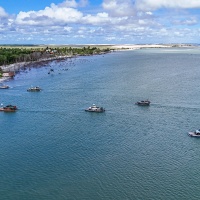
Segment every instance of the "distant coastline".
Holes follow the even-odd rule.
[[[48,48],[86,48],[88,47],[101,49],[98,53],[94,54],[84,54],[87,55],[94,55],[106,53],[102,50],[105,49],[109,49],[109,52],[114,51],[133,50],[135,50],[145,48],[170,48],[177,47],[175,48],[186,47],[195,47],[194,45],[188,44],[134,44],[114,45],[109,45],[105,44],[99,45],[92,44],[88,45],[48,45]],[[50,62],[54,60],[61,60],[70,58],[78,56],[84,56],[84,55],[75,54],[77,55],[73,55],[56,55],[52,57],[44,58],[39,59],[34,61],[21,62],[11,63],[13,64],[4,65],[0,66],[1,70],[4,72],[10,71],[14,71],[16,72],[20,70],[21,68],[30,66],[38,66],[45,63]],[[11,45],[1,46],[0,44],[0,48],[23,48],[28,49],[33,48],[33,45],[19,46],[21,45]],[[34,48],[44,48],[47,46],[43,45],[35,45]],[[0,81],[1,82],[8,79],[7,77],[2,77],[1,76]]]
[[[194,45],[190,44],[133,44],[135,45],[129,44],[126,44],[122,45],[114,45],[110,47],[113,48],[117,50],[122,50],[124,49],[133,50],[145,48],[173,48],[177,47],[175,48],[186,47],[195,47]]]
[[[55,60],[59,61],[60,60],[66,60],[64,59],[80,56],[84,56],[99,55],[111,52],[111,49],[107,48],[108,47],[101,48],[94,46],[84,46],[80,47],[80,46],[75,47],[67,46],[53,46],[55,45],[47,46],[43,46],[37,45],[33,47],[34,46],[19,46],[13,45],[15,46],[6,46],[6,48],[2,46],[0,46],[0,78],[1,82],[3,80],[11,77],[22,68],[31,67],[37,67],[52,61]]]

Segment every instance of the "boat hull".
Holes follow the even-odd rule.
[[[151,102],[148,100],[141,100],[143,101],[139,101],[135,103],[136,105],[145,106],[149,106]]]
[[[93,110],[85,109],[86,112],[94,112],[101,113],[106,111],[104,110]]]
[[[41,91],[41,88],[39,87],[33,87],[26,90],[29,92],[37,92]]]
[[[26,91],[31,92],[38,92],[42,90],[38,89],[29,89]]]
[[[149,103],[135,103],[136,105],[145,106],[149,106],[151,104]]]
[[[105,109],[102,107],[96,106],[94,103],[92,106],[87,108],[87,109],[84,110],[87,112],[95,112],[100,113],[105,112]]]
[[[192,137],[199,137],[200,139],[200,134],[198,135],[194,132],[188,132],[188,135]]]
[[[29,92],[39,92],[41,90],[26,90]]]
[[[8,86],[1,86],[0,89],[8,89],[10,87]]]
[[[17,110],[8,109],[0,108],[0,111],[7,112],[15,112]]]
[[[9,106],[1,107],[0,106],[0,111],[7,112],[14,112],[18,109],[17,108],[16,106],[8,105]]]

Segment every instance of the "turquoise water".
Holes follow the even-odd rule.
[[[1,126],[0,137],[0,200],[61,200],[65,199],[70,200],[88,199],[139,200],[196,200],[200,198],[200,172],[198,168],[200,164],[199,153],[200,139],[188,137],[186,132],[200,128],[200,86],[199,82],[200,68],[200,50],[186,49],[143,49],[134,51],[121,51],[103,55],[76,58],[61,62],[53,62],[45,66],[27,69],[17,74],[15,78],[7,83],[11,88],[7,90],[0,90],[0,104],[16,104],[19,109],[16,113],[0,113],[0,122]],[[105,113],[88,113],[83,110],[94,103],[107,109]],[[134,102],[148,98],[153,103],[148,107],[138,107]],[[25,91],[31,86],[40,86],[43,90],[37,93],[32,93]],[[55,70],[48,75],[50,68]]]

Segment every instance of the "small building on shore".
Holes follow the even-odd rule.
[[[15,72],[13,71],[9,71],[11,72],[4,72],[2,73],[2,77],[11,77],[11,78],[15,76]]]

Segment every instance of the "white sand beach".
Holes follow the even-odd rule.
[[[132,44],[126,44],[122,45],[113,45],[112,48],[119,49],[127,49],[132,50],[144,48],[169,48],[173,46],[174,45],[166,44],[167,45],[163,44],[145,44],[143,45],[139,44],[141,45],[137,44],[139,45],[135,44],[134,45]]]

